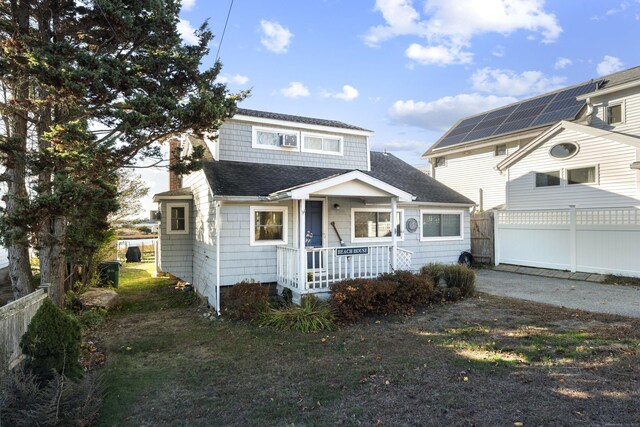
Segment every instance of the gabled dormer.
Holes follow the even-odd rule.
[[[238,109],[237,115],[223,123],[216,135],[204,139],[215,160],[299,166],[307,166],[370,171],[369,153],[369,137],[373,135],[372,131],[338,121],[312,118],[244,109]]]

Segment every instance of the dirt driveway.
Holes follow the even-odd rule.
[[[537,302],[598,313],[613,314],[640,318],[640,287],[603,284],[572,280],[526,275],[485,269],[477,271],[477,290],[489,294]]]

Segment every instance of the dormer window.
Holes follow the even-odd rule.
[[[274,150],[298,151],[299,132],[284,129],[280,129],[257,127],[253,127],[252,144],[253,148],[276,149]]]
[[[336,154],[338,155],[342,154],[343,138],[339,136],[306,133],[302,132],[302,151],[307,152],[311,152],[325,154]]]
[[[506,144],[502,144],[495,146],[494,155],[497,156],[503,156],[507,154],[507,148]]]

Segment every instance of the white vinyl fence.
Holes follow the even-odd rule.
[[[5,352],[2,356],[6,358],[11,369],[23,358],[19,344],[22,336],[26,331],[33,317],[41,305],[47,295],[43,289],[39,289],[28,295],[10,303],[0,308],[0,351]]]
[[[495,247],[496,265],[502,263],[564,270],[606,274],[615,274],[640,277],[640,208],[606,208],[588,209],[569,207],[568,209],[519,211],[503,210],[495,210]]]

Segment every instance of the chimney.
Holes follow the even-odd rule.
[[[173,166],[177,161],[180,157],[181,148],[179,139],[175,138],[171,138],[169,142],[169,167]],[[171,191],[176,190],[182,187],[182,177],[169,169],[169,190]]]

